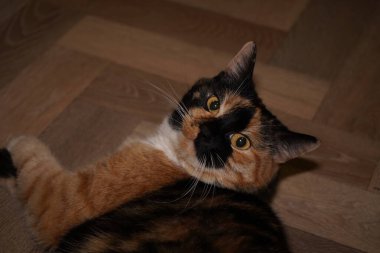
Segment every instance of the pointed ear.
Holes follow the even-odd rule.
[[[313,136],[308,135],[294,132],[286,130],[284,132],[278,135],[275,145],[276,149],[274,156],[274,160],[278,163],[283,163],[291,159],[301,156],[301,155],[314,150],[320,145],[320,141]]]
[[[256,47],[255,43],[251,41],[251,42],[246,43],[242,48],[234,57],[229,63],[226,68],[225,71],[228,75],[232,76],[241,80],[242,80],[248,77],[251,78],[253,73],[255,63],[256,59]]]

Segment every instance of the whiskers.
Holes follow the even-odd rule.
[[[190,188],[189,190],[191,193],[190,197],[189,198],[185,207],[185,209],[187,208],[190,203],[193,196],[195,192],[199,182],[205,170],[206,166],[206,158],[204,155],[203,158],[200,163],[200,165],[197,169],[196,167],[196,175],[192,176],[194,177],[193,182],[194,182]]]
[[[202,192],[194,202],[192,200],[197,191],[197,187],[198,187],[207,166],[207,158],[205,154],[202,159],[196,161],[193,168],[192,178],[190,182],[186,187],[185,192],[178,197],[176,199],[162,202],[154,201],[160,203],[171,203],[176,202],[188,197],[188,199],[185,205],[184,209],[190,208],[194,206],[198,203],[204,201],[208,197],[211,192],[214,194],[216,185],[213,183],[205,183]],[[149,85],[152,89],[150,90],[161,97],[171,105],[174,106],[177,113],[180,118],[170,118],[180,124],[185,120],[193,119],[192,118],[191,114],[185,104],[183,104],[180,98],[173,87],[169,81],[167,81],[167,86],[171,91],[161,87],[154,83],[150,81],[145,79],[145,83]],[[223,162],[220,157],[218,158],[211,154],[211,161],[212,167],[215,167],[215,159],[219,159]]]
[[[156,93],[158,95],[164,98],[169,104],[173,105],[178,113],[182,120],[184,120],[187,118],[191,118],[191,116],[187,107],[181,102],[179,97],[177,93],[175,91],[172,85],[168,82],[168,86],[171,88],[172,92],[174,95],[171,94],[166,90],[162,88],[148,80],[145,80],[145,84],[146,83],[152,87],[153,89],[152,91]],[[177,123],[182,123],[177,120],[173,118]]]
[[[193,202],[192,200],[197,190],[199,184],[206,169],[206,158],[204,155],[197,167],[194,168],[196,172],[192,176],[190,183],[186,187],[185,192],[175,199],[168,201],[153,201],[156,203],[164,204],[168,204],[180,201],[188,196],[184,209],[185,210],[192,208],[198,204],[206,200],[210,193],[212,193],[212,197],[210,202],[211,206],[214,197],[216,185],[215,183],[205,183],[201,194]]]

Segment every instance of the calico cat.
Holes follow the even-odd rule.
[[[110,253],[123,252],[289,252],[281,224],[267,203],[258,198],[256,193],[273,179],[281,163],[317,148],[320,143],[315,137],[290,131],[266,108],[256,93],[252,77],[256,56],[256,46],[252,41],[244,46],[223,71],[214,77],[197,81],[178,103],[176,109],[166,118],[153,136],[142,139],[127,141],[113,154],[98,162],[74,172],[65,170],[54,157],[46,146],[34,137],[19,137],[11,141],[8,146],[0,151],[0,177],[13,188],[14,193],[24,206],[29,224],[38,243],[45,249],[63,253],[72,252]]]

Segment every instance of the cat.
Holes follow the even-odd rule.
[[[196,82],[177,104],[175,110],[165,118],[155,134],[150,137],[126,141],[116,152],[94,164],[75,171],[65,170],[54,157],[47,146],[34,137],[24,136],[13,139],[0,153],[0,177],[13,191],[25,208],[28,223],[38,244],[45,249],[63,253],[74,252],[289,252],[281,223],[267,203],[257,196],[258,191],[270,183],[277,173],[280,164],[317,148],[320,142],[313,136],[290,131],[267,109],[257,94],[252,76],[256,59],[256,44],[248,41],[220,74],[212,78],[203,78]]]

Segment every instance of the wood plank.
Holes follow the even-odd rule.
[[[380,193],[380,161],[379,163],[375,170],[374,171],[371,181],[368,188],[371,191],[376,193]]]
[[[0,0],[0,25],[12,16],[22,8],[29,0],[15,0],[11,1],[5,0],[7,1],[2,0],[1,2]]]
[[[249,22],[279,29],[284,31],[288,31],[296,21],[308,2],[308,0],[288,0],[284,1],[270,0],[265,1],[255,0],[241,0],[237,2],[228,0],[170,0],[172,1],[212,11],[235,17],[235,18],[245,20]]]
[[[57,6],[62,7],[65,9],[74,10],[82,12],[87,8],[93,0],[42,0]]]
[[[232,55],[222,54],[217,54],[215,50],[205,48],[201,48],[154,33],[149,32],[125,25],[105,20],[97,17],[88,16],[83,19],[66,34],[62,38],[58,43],[62,46],[112,61],[116,63],[147,71],[159,75],[181,82],[192,83],[201,76],[210,76],[214,75],[226,64]],[[211,59],[205,63],[205,59]]]
[[[380,90],[379,86],[380,80],[380,35],[379,31],[380,17],[380,4],[378,4],[376,19],[366,28],[364,33],[358,46],[352,50],[352,53],[343,66],[317,113],[314,120],[321,123],[337,128],[342,129],[369,139],[380,141]]]
[[[32,237],[27,227],[24,217],[24,212],[21,206],[14,197],[10,195],[6,189],[0,187],[0,235],[0,252],[4,253],[8,252],[17,253],[40,253],[32,239]]]
[[[345,184],[336,182],[330,179],[307,172],[296,174],[289,170],[282,170],[282,174],[276,196],[273,201],[273,206],[277,213],[286,225],[305,231],[309,232],[321,237],[328,238],[342,244],[368,252],[377,252],[380,247],[380,205],[380,196],[370,192],[349,186]]]
[[[55,117],[63,111],[67,105],[71,103],[87,86],[105,66],[105,62],[88,56],[59,47],[54,47],[40,58],[23,71],[20,75],[4,88],[0,90],[0,116],[1,120],[0,131],[0,141],[1,145],[5,144],[6,140],[13,136],[24,134],[32,134],[37,135],[43,131]]]
[[[159,122],[175,108],[175,104],[168,99],[167,96],[172,97],[172,101],[179,100],[186,91],[188,87],[186,84],[167,79],[159,76],[123,66],[111,64],[93,82],[83,93],[81,97],[85,99],[90,100],[94,103],[122,112],[126,112],[143,116],[152,121]]]
[[[348,132],[342,131],[320,124],[304,120],[281,112],[275,109],[275,113],[290,129],[314,135],[320,139],[322,143],[320,147],[315,151],[304,156],[305,160],[294,160],[288,163],[286,169],[300,171],[309,167],[311,173],[320,175],[326,178],[365,190],[370,182],[373,172],[377,165],[378,160],[380,156],[380,144],[369,140],[354,136]]]
[[[5,86],[19,74],[21,70],[25,68],[31,62],[42,54],[64,33],[76,22],[80,19],[81,15],[77,10],[68,10],[42,0],[23,1],[23,3],[18,0],[17,2],[13,1],[9,1],[9,8],[3,11],[6,12],[11,9],[20,8],[17,12],[12,15],[8,13],[9,17],[1,23],[0,28],[1,39],[0,40],[0,89]]]
[[[232,53],[248,41],[255,40],[260,46],[260,56],[259,61],[265,62],[269,60],[280,44],[285,36],[285,32],[281,31],[277,29],[251,23],[209,10],[206,10],[167,1],[158,1],[150,0],[146,1],[132,0],[110,0],[106,1],[98,0],[92,2],[86,12],[106,19],[116,21],[130,26],[162,35],[186,42],[200,47],[204,47]]]
[[[346,60],[352,49],[356,46],[371,20],[374,14],[374,10],[377,2],[373,0],[368,0],[358,1],[354,0],[340,1],[318,0],[311,0],[289,33],[286,39],[273,58],[271,62],[281,67],[305,73],[325,79],[332,80]]]
[[[153,73],[178,82],[191,84],[200,77],[214,75],[222,69],[234,55],[206,48],[201,48],[153,33],[118,24],[94,17],[86,17],[60,40],[60,44],[66,47],[109,60],[117,63]],[[294,72],[286,71],[263,64],[258,64],[256,74],[259,79],[259,89],[263,88],[263,98],[268,100],[268,104],[292,114],[308,119],[312,118],[328,88],[328,84]],[[294,92],[295,89],[302,92]]]
[[[312,234],[293,228],[285,226],[285,230],[287,234],[288,238],[288,242],[291,249],[293,253],[305,253],[303,252],[312,253],[359,253],[364,252],[359,250],[342,245],[330,240],[316,236]]]
[[[49,145],[53,152],[67,169],[73,169],[98,160],[105,155],[114,151],[125,139],[140,121],[139,115],[135,114],[115,111],[79,97],[40,135],[40,138]]]
[[[329,83],[313,78],[307,75],[296,73],[268,65],[262,64],[257,64],[254,77],[257,85],[257,89],[264,102],[271,108],[277,109],[300,117],[304,119],[311,120],[314,116],[328,91],[329,87]]]

